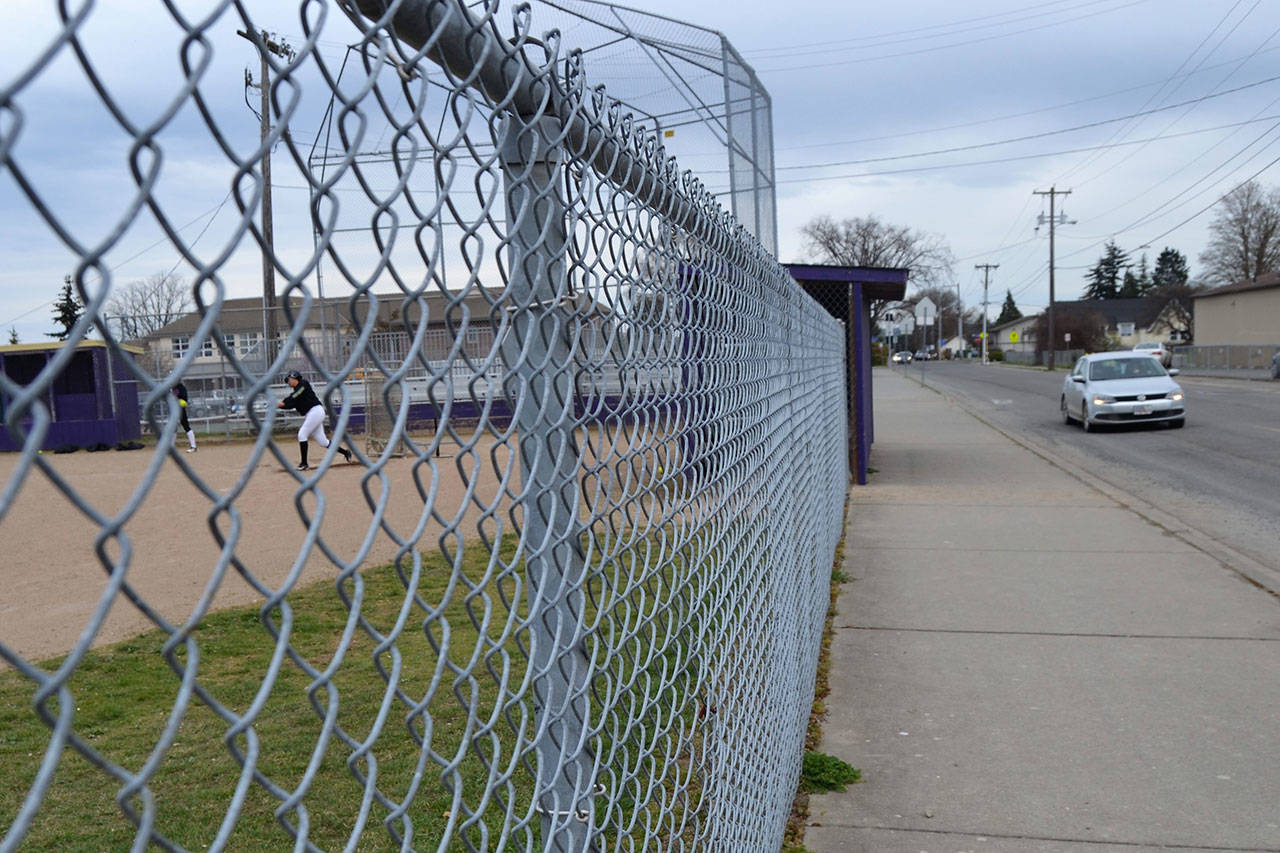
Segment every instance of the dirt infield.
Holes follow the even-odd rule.
[[[385,505],[385,523],[402,539],[413,537],[416,526],[425,525],[417,541],[419,551],[435,547],[443,526],[439,519],[424,521],[424,493],[431,494],[435,514],[447,522],[462,517],[460,535],[469,540],[478,537],[479,505],[493,506],[502,490],[494,464],[510,468],[508,490],[518,488],[519,470],[485,451],[423,460],[407,457],[389,460],[384,482],[358,464],[337,463],[320,478],[314,494],[308,494],[293,473],[268,452],[253,464],[250,444],[212,444],[206,441],[196,454],[178,454],[213,494],[202,491],[173,458],[165,458],[153,483],[146,487],[146,468],[155,461],[155,449],[40,456],[96,512],[111,517],[122,512],[138,489],[146,488],[139,508],[124,522],[122,538],[132,550],[125,579],[154,608],[174,625],[186,622],[208,589],[216,608],[265,600],[233,567],[217,578],[220,550],[209,524],[215,501],[243,483],[233,505],[241,527],[232,548],[246,570],[271,589],[279,587],[301,559],[300,584],[334,577],[340,569],[317,548],[305,549],[307,529],[295,501],[313,513],[322,494],[325,503],[318,536],[344,562],[354,562],[367,545],[366,564],[387,564],[400,547],[376,522],[373,506]],[[110,596],[108,570],[94,551],[100,527],[84,513],[36,466],[24,476],[13,503],[0,519],[0,643],[31,661],[70,651],[87,628],[97,607],[109,602],[109,615],[92,642],[97,646],[131,636],[153,626],[124,595]],[[19,471],[20,454],[0,454],[0,488],[11,488]],[[226,533],[233,529],[232,517],[222,512],[216,526]],[[286,459],[296,460],[296,444],[280,442]],[[120,553],[120,544],[108,543],[109,556]],[[474,484],[468,512],[466,481]],[[498,521],[483,522],[492,534]]]

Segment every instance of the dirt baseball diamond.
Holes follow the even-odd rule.
[[[35,465],[20,482],[14,501],[0,517],[0,643],[31,662],[67,652],[74,648],[102,602],[110,601],[109,614],[91,642],[96,646],[120,640],[154,627],[124,594],[110,596],[108,572],[94,550],[100,526],[80,509]],[[174,626],[186,622],[211,585],[215,609],[265,600],[233,567],[216,579],[220,550],[209,524],[214,500],[194,483],[172,458],[165,458],[153,483],[144,482],[156,448],[141,450],[42,454],[41,459],[89,505],[108,518],[122,512],[138,489],[145,489],[144,499],[122,529],[131,551],[126,580],[147,602]],[[443,456],[419,460],[411,456],[390,459],[385,468],[386,485],[360,464],[345,464],[339,456],[319,480],[315,491],[325,499],[318,537],[343,561],[354,561],[368,539],[367,566],[393,561],[399,546],[376,522],[374,506],[385,506],[385,523],[402,539],[412,538],[425,513],[423,493],[434,491],[433,512],[416,541],[417,550],[435,550],[445,522],[456,522],[463,540],[477,540],[481,523],[489,534],[512,531],[509,499],[503,499],[499,514],[483,519],[483,508],[499,505],[501,494],[518,492],[520,475],[504,446],[467,454],[454,445]],[[247,571],[272,590],[280,587],[305,551],[299,584],[335,577],[340,569],[316,546],[305,552],[307,529],[294,500],[313,514],[319,502],[270,451],[253,463],[251,443],[214,444],[205,440],[196,454],[178,454],[213,494],[225,495],[244,479],[243,490],[232,503],[242,525],[233,550]],[[22,466],[20,453],[0,453],[0,491],[12,488]],[[281,441],[285,459],[296,458],[297,445]],[[222,532],[231,531],[231,518],[223,513],[216,522]],[[107,552],[113,560],[122,546],[111,542]]]

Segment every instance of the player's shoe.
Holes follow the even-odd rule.
[[[347,463],[350,463],[352,460],[352,453],[348,450],[344,448],[338,448],[338,452],[343,456]]]
[[[190,453],[194,453],[198,451],[196,447],[190,447],[188,448],[187,448],[186,452]]]
[[[296,466],[295,470],[300,471],[305,471],[310,470],[310,466],[306,463],[301,463]]]

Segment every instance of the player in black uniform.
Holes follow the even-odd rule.
[[[188,392],[184,384],[179,381],[172,389],[179,407],[181,425],[186,434],[189,444],[188,453],[195,453],[197,449],[195,434],[189,423],[187,410],[189,402]]]
[[[278,407],[284,409],[293,409],[303,416],[303,423],[298,432],[301,460],[296,470],[302,471],[309,470],[308,459],[308,439],[314,435],[321,447],[328,448],[330,443],[324,431],[325,410],[310,384],[299,371],[293,370],[287,374],[286,381],[292,389],[291,393],[279,402]],[[341,447],[337,450],[349,463],[352,459],[351,452]]]

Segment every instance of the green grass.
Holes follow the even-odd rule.
[[[331,582],[300,589],[289,595],[290,641],[299,661],[285,660],[252,726],[260,752],[256,769],[270,783],[250,785],[226,849],[289,849],[291,838],[278,821],[297,825],[303,816],[295,809],[278,815],[283,798],[299,788],[314,757],[318,768],[304,799],[309,840],[324,850],[341,849],[355,833],[359,851],[400,850],[383,824],[390,808],[375,800],[362,832],[355,823],[366,790],[356,777],[376,772],[377,788],[392,801],[412,801],[408,811],[418,848],[436,849],[441,838],[453,837],[451,850],[464,850],[459,834],[481,849],[495,849],[505,826],[510,847],[539,846],[539,821],[532,809],[534,712],[526,677],[523,572],[509,543],[492,562],[487,548],[471,542],[452,565],[440,555],[424,560],[416,598],[395,645],[402,663],[385,725],[373,736],[395,659],[387,652],[377,655],[370,633],[357,627],[331,682],[339,701],[336,723],[355,741],[372,740],[373,764],[335,736],[324,738],[322,713],[331,696],[308,672],[332,665],[349,613]],[[687,835],[699,806],[697,704],[686,637],[667,621],[691,614],[686,591],[672,579],[687,569],[684,554],[665,561],[661,572],[649,568],[648,546],[642,543],[623,572],[599,568],[588,583],[585,613],[601,625],[588,641],[597,665],[592,715],[602,726],[593,744],[606,768],[607,795],[596,799],[597,817],[613,847],[630,835]],[[263,620],[280,627],[286,614],[249,607],[212,613],[198,627],[198,679],[209,701],[193,697],[148,789],[155,799],[157,831],[183,848],[198,850],[210,845],[225,819],[243,770],[227,746],[245,752],[251,743],[212,707],[245,715],[262,686],[275,645]],[[137,773],[156,749],[178,699],[185,650],[164,658],[164,635],[157,631],[90,653],[76,668],[67,686],[74,701],[74,732],[105,761]],[[128,850],[136,832],[116,801],[124,785],[68,746],[20,850]],[[33,708],[34,682],[11,670],[0,674],[0,764],[7,772],[0,789],[0,825],[7,828],[17,816],[50,742],[50,729]],[[390,634],[405,603],[407,578],[391,566],[363,572],[359,613],[375,633]],[[488,790],[491,795],[469,827],[451,825],[467,817],[461,803],[478,810]],[[45,713],[55,720],[61,707],[52,697]],[[137,795],[125,803],[142,812]],[[62,660],[43,665],[51,673]]]
[[[77,667],[68,685],[75,702],[75,732],[104,759],[136,772],[154,750],[177,699],[180,680],[161,653],[164,636],[154,632],[91,654]],[[205,702],[194,698],[183,717],[175,739],[150,787],[159,807],[158,830],[185,848],[200,849],[211,841],[231,801],[241,769],[227,748],[229,724]],[[128,849],[134,828],[121,818],[114,798],[120,787],[74,750],[67,749],[26,842],[34,849]],[[408,795],[423,736],[440,753],[452,757],[463,739],[468,712],[448,686],[456,682],[480,718],[493,716],[496,687],[448,678],[427,707],[435,727],[428,733],[421,715],[406,725],[407,707],[398,702],[376,741],[378,787],[397,800]],[[266,673],[274,644],[256,608],[241,608],[212,614],[198,628],[199,680],[211,700],[241,715],[249,709]],[[285,791],[297,788],[322,737],[322,722],[307,693],[312,680],[297,663],[285,663],[252,727],[262,748],[257,769]],[[12,820],[49,739],[49,730],[31,711],[31,682],[10,671],[0,678],[0,761],[10,773],[0,792],[0,816]],[[352,750],[331,739],[305,803],[311,806],[309,835],[323,848],[340,847],[351,832],[364,790],[344,764]],[[373,640],[358,630],[332,683],[340,696],[339,725],[356,741],[368,738],[387,687],[377,665],[393,667],[391,656],[373,657]],[[290,596],[293,648],[311,666],[319,670],[331,663],[348,612],[329,585],[317,585]],[[444,620],[427,621],[427,630],[407,630],[395,644],[408,661],[432,660],[435,666],[405,666],[397,684],[413,701],[427,695],[430,676],[476,650],[478,635],[460,604],[445,610],[452,633],[447,657],[436,655],[428,638],[438,641]],[[251,786],[228,849],[253,849],[266,837],[285,841],[274,814],[281,802],[260,784]],[[365,574],[363,615],[383,632],[391,629],[405,586],[390,567]],[[423,786],[428,795],[414,803],[413,816],[421,831],[442,831],[452,804],[438,783]],[[448,775],[432,762],[425,768],[429,776],[449,775],[458,788],[484,784],[485,770],[478,756],[467,754]],[[428,566],[420,594],[425,602],[441,602],[449,573],[440,566]],[[387,808],[375,807],[375,818],[359,850],[397,849],[378,822]],[[518,808],[527,808],[530,775],[517,761],[507,790]],[[514,679],[524,676],[521,660],[509,660]],[[243,734],[230,740],[243,751],[250,743]],[[329,697],[322,688],[312,692],[322,707]],[[354,765],[366,774],[372,766],[357,760]],[[270,618],[280,624],[279,609]]]
[[[800,790],[806,793],[817,793],[833,791],[842,791],[850,784],[858,783],[861,777],[860,771],[835,756],[813,751],[806,751],[803,758]]]

